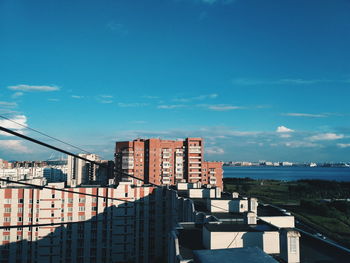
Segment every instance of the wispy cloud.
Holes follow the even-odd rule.
[[[185,98],[177,98],[173,99],[173,101],[180,102],[186,103],[184,102],[199,101],[209,99],[214,99],[218,97],[218,94],[214,93],[212,94],[203,94],[198,96]]]
[[[2,118],[0,118],[0,126],[10,129],[22,134],[25,132],[23,132],[25,128],[27,125],[27,117],[24,115],[15,115],[10,118],[6,119]],[[7,136],[14,136],[5,132],[0,132],[0,135]]]
[[[347,143],[339,143],[336,145],[340,148],[349,148],[350,147],[350,143],[345,144]]]
[[[17,103],[16,102],[12,102],[0,101],[0,107],[11,108],[17,107]]]
[[[329,116],[325,114],[318,114],[302,113],[283,113],[282,115],[286,116],[297,117],[301,117],[318,118],[324,118]]]
[[[306,148],[323,147],[319,144],[309,142],[301,141],[292,141],[283,143],[286,147],[295,148]]]
[[[324,133],[322,134],[317,134],[312,136],[308,138],[311,141],[325,141],[336,140],[344,138],[344,136],[343,134],[329,133]]]
[[[205,150],[206,153],[212,155],[221,155],[225,154],[225,153],[224,149],[216,146],[212,147],[206,147]]]
[[[8,85],[8,89],[12,90],[25,91],[40,91],[45,92],[56,91],[60,89],[60,88],[56,86],[52,86],[44,85],[43,86],[29,85],[19,84],[21,85],[9,86]]]
[[[10,152],[19,153],[23,154],[24,153],[31,153],[31,150],[27,147],[24,145],[23,141],[19,140],[0,140],[0,147]]]
[[[85,97],[83,96],[75,95],[71,95],[71,98],[76,99],[82,99]]]
[[[209,110],[218,111],[226,111],[235,110],[244,109],[244,107],[231,105],[223,104],[218,104],[216,105],[206,105],[206,106]]]
[[[113,96],[111,95],[100,95],[96,97],[97,101],[103,104],[109,104],[113,103]]]
[[[281,85],[285,84],[304,85],[309,85],[323,83],[346,83],[349,81],[347,80],[340,80],[320,79],[311,79],[291,78],[285,78],[273,80],[265,79],[258,79],[242,78],[232,79],[232,83],[236,85],[252,86],[257,85]]]
[[[119,34],[121,36],[126,36],[129,32],[129,31],[124,24],[115,22],[116,21],[110,21],[106,24],[106,28],[115,33]]]
[[[160,109],[171,109],[182,108],[186,107],[186,105],[180,104],[174,104],[172,105],[158,105],[157,108]]]

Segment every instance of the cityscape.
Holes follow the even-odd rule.
[[[37,0],[33,1],[1,0],[0,5],[0,263],[294,263],[350,263],[350,51],[350,2],[346,0],[305,1],[301,0],[99,0]]]

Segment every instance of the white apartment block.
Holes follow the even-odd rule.
[[[176,222],[176,193],[172,190],[150,187],[135,187],[128,183],[121,182],[117,188],[99,187],[64,188],[64,183],[49,184],[50,188],[55,186],[56,190],[27,188],[0,188],[0,247],[0,262],[92,262],[155,262],[164,258],[167,251],[167,234]],[[80,194],[59,191],[58,189],[63,189],[80,193]],[[107,199],[107,197],[122,199],[118,200]]]

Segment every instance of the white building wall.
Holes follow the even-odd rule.
[[[295,220],[294,216],[259,216],[259,220],[260,219],[277,227],[282,228],[294,228],[295,226]]]
[[[0,229],[0,244],[4,247],[8,247],[8,260],[13,263],[17,259],[25,259],[29,258],[34,262],[50,262],[50,256],[53,262],[108,262],[117,262],[131,260],[135,262],[153,262],[152,258],[162,257],[167,245],[167,230],[171,228],[176,219],[172,219],[175,201],[173,197],[174,192],[169,190],[155,189],[151,187],[133,187],[129,184],[122,183],[116,188],[64,188],[68,190],[83,193],[121,199],[133,202],[129,203],[118,200],[110,200],[105,198],[71,193],[48,189],[12,188],[0,188],[0,226],[19,225],[18,228]],[[25,242],[19,254],[16,241],[25,240]],[[153,239],[155,241],[153,247],[147,248]],[[35,225],[31,227],[20,227],[22,225]],[[51,225],[51,223],[65,223],[57,225]],[[32,248],[28,248],[26,244],[30,244]],[[53,184],[58,187],[63,184]],[[27,241],[36,241],[33,243],[27,243]]]

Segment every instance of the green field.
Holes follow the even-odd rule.
[[[303,180],[290,182],[286,182],[273,180],[255,180],[248,178],[224,178],[224,191],[231,192],[238,192],[245,196],[257,197],[260,202],[274,204],[283,207],[292,212],[296,218],[305,222],[320,232],[346,246],[350,248],[350,202],[346,200],[338,200],[350,198],[350,182],[342,182],[315,180]]]

